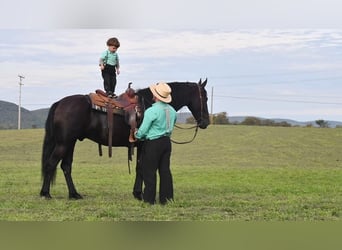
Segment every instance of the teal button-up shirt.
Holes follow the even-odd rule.
[[[141,125],[136,134],[136,138],[141,139],[145,139],[150,140],[157,139],[163,136],[170,136],[173,130],[177,117],[176,112],[174,108],[168,104],[160,101],[157,101],[149,108],[145,111],[143,121]]]
[[[117,53],[115,52],[113,52],[113,53],[108,50],[107,50],[103,52],[100,57],[100,65],[101,63],[108,64],[114,66],[120,65],[119,64],[119,57]]]

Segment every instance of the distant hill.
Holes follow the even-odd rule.
[[[0,129],[18,129],[18,105],[8,102],[0,101]],[[34,111],[30,111],[24,108],[21,108],[21,129],[34,128],[43,128],[45,124],[46,117],[49,109],[42,109]]]
[[[316,121],[299,122],[294,120],[288,119],[274,118],[276,119],[270,119],[277,123],[285,122],[291,125],[292,126],[306,126],[308,125],[317,126],[315,122]],[[246,116],[231,116],[233,117],[229,117],[229,122],[232,123],[239,123],[243,122],[246,118]],[[255,117],[262,120],[266,120],[268,118]]]
[[[41,109],[30,111],[24,108],[21,108],[21,129],[38,128],[44,128],[46,119],[48,114],[49,108]],[[4,101],[0,101],[0,129],[17,129],[18,125],[18,106],[19,105]],[[306,126],[311,124],[313,126],[317,126],[316,122],[314,121],[300,122],[288,119],[276,118],[278,119],[270,119],[277,123],[286,122],[292,126]],[[186,123],[186,119],[193,116],[188,112],[180,112],[178,114],[177,123]],[[246,116],[229,116],[229,123],[240,123],[246,119]],[[328,121],[329,127],[334,128],[337,126],[342,126],[342,122],[336,121]],[[264,118],[256,117],[263,120],[268,118]]]

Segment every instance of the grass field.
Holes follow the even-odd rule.
[[[164,206],[159,205],[151,206],[135,200],[131,194],[134,181],[134,162],[132,169],[132,175],[127,174],[127,148],[113,148],[113,158],[108,158],[107,147],[103,147],[104,157],[98,157],[97,144],[87,140],[77,143],[74,159],[73,174],[75,186],[85,199],[76,201],[68,200],[67,188],[62,171],[58,168],[56,184],[51,188],[52,201],[38,197],[41,186],[40,160],[44,130],[0,130],[0,220],[5,221],[148,221],[161,220],[186,221],[342,221],[342,129],[296,128],[234,126],[210,126],[205,130],[200,130],[194,143],[183,145],[173,144],[172,167],[175,192],[175,202]],[[185,131],[176,129],[172,138],[181,141],[192,138],[192,131]]]

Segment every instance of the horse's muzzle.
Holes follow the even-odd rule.
[[[200,120],[198,123],[199,128],[204,129],[206,129],[210,122],[208,121],[210,120]]]

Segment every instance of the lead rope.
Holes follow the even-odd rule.
[[[195,138],[197,134],[198,128],[200,126],[196,125],[198,126],[194,126],[190,128],[184,128],[177,126],[175,127],[182,129],[189,129],[196,128],[195,131],[195,132],[192,139],[188,141],[180,142],[176,141],[172,139],[171,138],[171,142],[175,143],[176,144],[183,144],[192,143],[190,142],[194,141]]]

